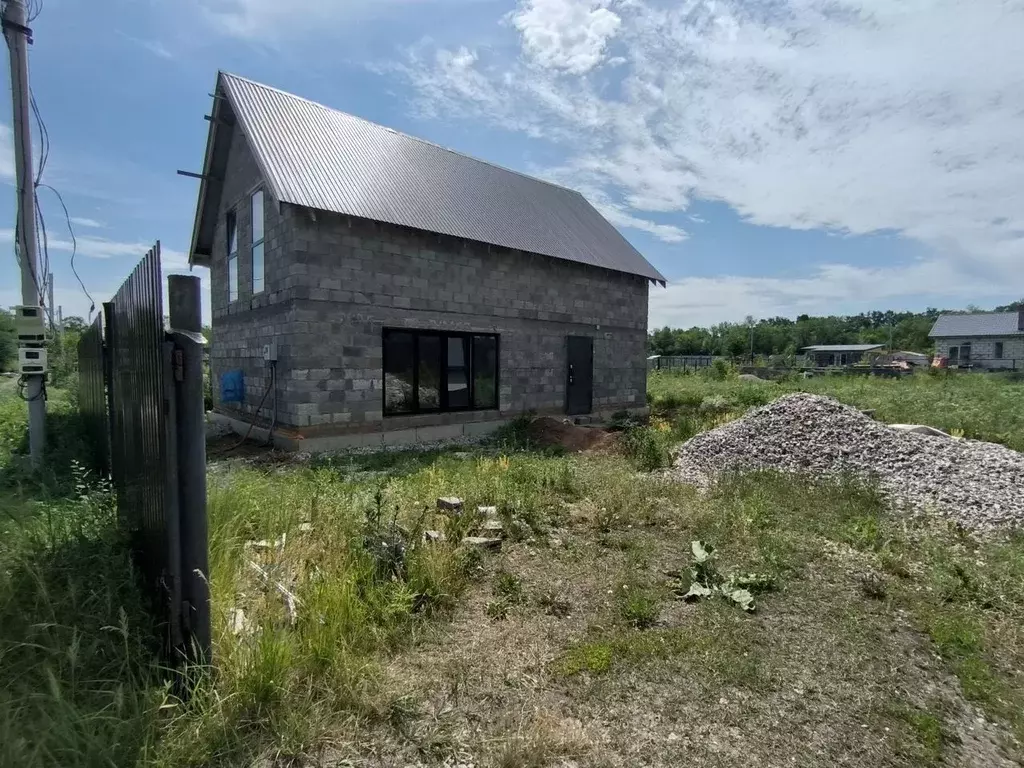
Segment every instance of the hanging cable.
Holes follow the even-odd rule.
[[[22,258],[20,250],[20,221],[16,221],[15,232],[15,240],[14,240],[16,260],[20,267],[22,262]],[[40,284],[35,270],[30,268],[29,272],[36,290],[36,294],[37,304],[42,305],[42,288]]]
[[[227,448],[213,455],[224,455],[233,451],[241,446],[249,437],[255,425],[255,420],[262,409],[267,397],[271,391],[272,388],[276,388],[276,363],[272,371],[272,381],[267,387],[253,415],[254,421],[250,422],[246,433],[235,443]]]
[[[87,289],[78,272],[75,264],[75,260],[77,253],[77,241],[67,207],[60,192],[55,188],[48,184],[39,184],[37,186],[50,190],[57,198],[62,208],[71,240],[72,244],[72,251],[70,261],[71,269],[82,291],[90,302],[90,315],[95,309],[95,303],[93,298]]]
[[[47,396],[45,378],[41,384],[41,388],[38,394],[32,397],[26,397],[25,392],[27,384],[24,375],[18,378],[17,384],[19,397],[26,402],[32,402],[40,400],[46,400]]]
[[[83,293],[90,303],[89,316],[95,311],[95,302],[76,268],[77,241],[67,206],[60,192],[54,187],[41,181],[48,161],[51,145],[48,129],[35,99],[34,92],[30,91],[30,102],[40,137],[40,153],[35,182],[36,191],[40,187],[48,189],[56,196],[62,208],[72,244],[70,263],[71,269]],[[38,196],[36,193],[36,206],[42,238],[42,274],[48,279],[50,269],[47,232]],[[42,11],[41,1],[35,15]],[[53,308],[49,308],[51,316]]]
[[[34,92],[30,89],[30,105],[37,124],[39,135],[40,151],[35,182],[37,186],[40,182],[48,160],[50,149],[50,142],[48,130],[42,118],[38,105],[34,96]]]

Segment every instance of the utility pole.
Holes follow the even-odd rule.
[[[13,105],[13,129],[18,200],[17,211],[17,243],[21,264],[22,304],[28,306],[39,306],[41,302],[41,276],[38,271],[38,255],[35,224],[36,218],[30,123],[30,100],[27,47],[31,38],[31,32],[27,27],[26,9],[23,0],[7,0],[3,7],[2,28],[9,48]],[[45,373],[24,374],[25,383],[24,396],[28,402],[30,455],[33,466],[41,466],[45,448]]]

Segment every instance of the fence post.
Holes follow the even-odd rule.
[[[188,645],[186,649],[200,663],[211,663],[211,622],[208,577],[209,573],[207,535],[205,417],[203,383],[203,349],[205,341],[202,335],[200,285],[199,277],[172,274],[168,279],[170,337],[174,345],[172,360],[172,376],[176,402],[177,463],[178,468],[182,581],[182,619]]]

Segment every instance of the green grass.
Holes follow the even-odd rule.
[[[617,671],[682,663],[681,672],[701,680],[703,684],[735,685],[754,690],[764,686],[758,655],[751,652],[755,647],[756,628],[738,612],[722,604],[709,604],[685,627],[648,629],[642,632],[641,628],[598,629],[596,635],[569,647],[553,663],[554,673],[567,677],[581,674],[600,675]]]
[[[398,703],[384,681],[394,655],[414,653],[419,642],[454,613],[467,590],[482,590],[491,619],[536,611],[554,622],[590,610],[598,614],[546,669],[561,683],[661,668],[706,687],[731,686],[761,693],[781,684],[772,665],[770,626],[761,617],[805,609],[811,599],[853,652],[872,642],[858,611],[881,611],[905,617],[983,711],[1024,738],[1024,536],[980,542],[938,524],[893,519],[875,488],[848,479],[818,482],[768,472],[736,477],[703,496],[658,475],[637,472],[658,451],[688,431],[712,424],[797,384],[773,386],[687,376],[652,377],[655,417],[649,426],[629,426],[639,446],[626,457],[550,455],[525,451],[514,431],[495,447],[459,453],[409,451],[262,470],[241,465],[210,474],[209,500],[215,676],[197,670],[197,692],[187,703],[175,698],[152,654],[154,642],[117,525],[111,495],[70,462],[79,445],[71,401],[54,392],[52,425],[64,434],[42,476],[23,467],[24,403],[0,397],[0,650],[0,765],[66,765],[241,766],[262,759],[285,763],[317,758],[325,748],[394,727]],[[832,386],[839,398],[878,409],[882,418],[952,426],[938,420],[1006,405],[1004,418],[979,417],[974,424],[988,440],[1019,428],[1018,385],[996,377],[918,377],[908,381],[832,379],[799,383],[807,387]],[[686,572],[691,562],[683,544],[674,563],[652,565],[664,538],[679,542],[701,539],[717,548],[719,570],[771,575],[779,589],[760,597],[755,617],[717,599],[687,607],[683,626],[662,567]],[[597,557],[617,557],[625,570],[601,609],[580,605],[527,570],[535,559],[573,556],[580,549],[549,550],[544,543],[551,527],[562,537],[590,539]],[[506,548],[528,556],[490,568],[480,554],[457,546],[462,524],[435,511],[438,496],[462,497],[466,509],[495,505],[511,538]],[[946,740],[941,714],[913,706],[901,711],[916,762],[939,762]],[[867,566],[884,575],[884,590],[862,604],[837,599],[821,574],[838,581]],[[423,542],[425,529],[449,532],[446,542]],[[836,551],[851,551],[850,564],[834,565]],[[943,395],[946,412],[928,400]]]
[[[649,396],[654,412],[670,416],[674,424],[681,420],[697,420],[697,432],[723,413],[738,413],[755,406],[763,405],[783,394],[800,391],[831,396],[851,405],[876,411],[876,418],[889,423],[923,423],[948,431],[955,430],[967,437],[1001,443],[1017,450],[1024,450],[1024,383],[1006,374],[920,373],[900,379],[848,375],[829,375],[806,379],[794,379],[773,383],[748,382],[732,377],[720,381],[705,375],[656,372],[649,375]]]
[[[111,494],[73,460],[81,441],[72,401],[59,391],[51,393],[48,411],[49,442],[46,467],[34,474],[24,459],[26,404],[12,396],[0,398],[0,764],[33,766],[66,765],[130,765],[151,752],[161,705],[169,695],[152,660],[155,643],[118,526]]]

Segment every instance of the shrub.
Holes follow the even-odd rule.
[[[705,377],[715,381],[723,381],[737,377],[736,367],[724,360],[720,359],[715,359],[712,364],[701,372]]]
[[[494,434],[494,442],[504,450],[508,451],[527,450],[533,446],[529,436],[529,428],[534,416],[529,413],[523,413],[500,427]]]
[[[629,626],[639,629],[646,629],[655,625],[660,614],[660,597],[654,589],[633,584],[624,584],[617,596],[617,606],[619,615]]]
[[[649,427],[635,427],[624,431],[623,436],[623,445],[626,455],[637,468],[642,471],[651,471],[666,466],[669,462],[669,453],[667,445],[668,433]]]

